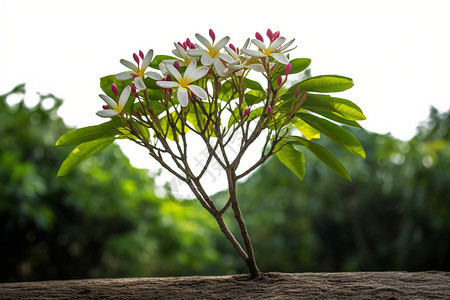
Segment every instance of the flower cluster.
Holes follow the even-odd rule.
[[[97,113],[100,117],[109,117],[121,114],[131,92],[139,99],[140,91],[146,91],[147,87],[145,81],[145,77],[156,81],[156,85],[163,89],[168,95],[172,95],[172,89],[176,88],[176,98],[182,107],[188,106],[190,100],[196,98],[207,100],[207,93],[204,86],[199,86],[198,80],[209,74],[224,79],[234,76],[244,76],[251,70],[262,73],[267,77],[276,64],[288,65],[289,61],[286,53],[294,48],[288,49],[294,40],[287,42],[285,38],[281,36],[279,31],[273,33],[269,28],[266,33],[268,40],[266,45],[261,34],[257,32],[254,39],[248,38],[241,49],[230,43],[230,37],[226,36],[217,40],[214,31],[209,29],[209,39],[200,34],[195,35],[200,44],[194,43],[188,38],[183,42],[176,42],[172,53],[176,56],[172,59],[165,59],[161,61],[153,60],[153,50],[149,50],[145,56],[142,51],[132,54],[135,63],[122,58],[119,62],[130,70],[115,74],[116,81],[127,81],[131,80],[131,84],[123,90],[120,98],[116,94],[116,101],[105,95],[101,95],[102,99],[108,104],[104,106],[104,110]],[[156,65],[160,73],[148,71],[149,66],[156,69]],[[250,49],[253,45],[257,49]],[[197,67],[198,63],[202,66]]]

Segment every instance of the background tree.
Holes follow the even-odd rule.
[[[179,203],[155,196],[155,184],[146,171],[132,168],[117,146],[113,145],[101,154],[87,160],[68,177],[55,178],[60,163],[71,149],[55,149],[54,144],[57,138],[69,129],[55,113],[62,101],[53,95],[41,95],[41,101],[34,107],[28,107],[21,101],[13,105],[6,101],[9,96],[22,97],[25,91],[22,84],[0,98],[0,229],[2,241],[0,248],[0,282],[13,281],[101,277],[230,274],[245,272],[245,268],[217,229],[213,219],[194,202]],[[450,112],[442,113],[432,109],[428,120],[419,127],[416,135],[411,141],[400,141],[388,135],[359,132],[352,133],[366,146],[367,158],[363,160],[346,159],[343,152],[334,149],[351,173],[352,182],[339,179],[312,157],[307,157],[307,175],[302,183],[274,157],[237,188],[258,255],[261,268],[267,271],[297,272],[318,271],[403,270],[449,270],[450,196]]]

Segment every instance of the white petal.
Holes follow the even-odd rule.
[[[228,46],[224,46],[225,49],[227,53],[235,59],[238,59],[238,54]]]
[[[154,50],[150,49],[145,56],[142,63],[142,69],[144,69],[148,67],[152,60],[153,56],[153,51]]]
[[[184,78],[188,78],[192,72],[196,69],[196,64],[198,63],[194,60],[192,60],[186,69],[184,74]]]
[[[285,41],[286,39],[284,37],[280,37],[276,39],[269,47],[269,49],[271,49],[275,50],[279,48]]]
[[[175,55],[185,60],[187,59],[185,58],[188,58],[187,52],[179,45],[176,43],[174,43],[174,44],[176,48],[176,50],[173,50],[179,53],[179,55],[176,55],[175,52],[173,52]]]
[[[219,53],[216,58],[218,57],[219,58],[227,62],[230,62],[234,60],[237,60],[237,58],[235,59],[231,56],[226,53]]]
[[[118,114],[114,109],[103,109],[105,110],[101,110],[96,113],[98,116],[106,118],[106,117],[110,117],[114,116]]]
[[[259,48],[262,49],[267,49],[266,45],[264,43],[257,39],[252,39],[252,41],[251,42]]]
[[[123,59],[121,59],[120,62],[122,64],[135,72],[138,70],[138,67],[133,63],[127,60]]]
[[[178,82],[170,81],[157,81],[156,83],[159,87],[168,89],[170,88],[174,88],[179,86],[179,84]]]
[[[188,49],[187,52],[188,55],[194,57],[201,57],[206,51],[203,49]]]
[[[194,85],[188,85],[187,88],[193,92],[197,97],[203,99],[207,99],[207,94],[201,87]]]
[[[257,63],[255,64],[251,64],[247,66],[250,69],[254,70],[258,72],[265,72],[265,70],[262,64]]]
[[[115,100],[114,100],[110,97],[106,95],[102,94],[98,95],[111,107],[116,108],[117,106],[117,104]]]
[[[201,67],[195,70],[191,73],[189,77],[185,77],[185,79],[189,81],[189,83],[193,82],[203,77],[208,73],[209,69],[208,67],[204,66]]]
[[[132,78],[133,78],[134,73],[133,73],[129,71],[124,71],[126,72],[122,72],[115,75],[115,79],[119,81],[123,81],[128,80]]]
[[[249,45],[250,41],[250,38],[248,38],[245,43],[243,47],[243,49],[247,49]]]
[[[134,84],[137,89],[140,90],[145,90],[146,88],[145,84],[142,77],[136,77],[134,80]]]
[[[178,91],[177,92],[177,98],[180,104],[184,107],[186,107],[187,106],[189,102],[188,93],[186,88],[179,87]]]
[[[182,58],[182,57],[178,50],[177,49],[173,49],[172,52],[174,55],[180,58]]]
[[[177,81],[181,81],[182,79],[182,77],[178,70],[173,66],[169,64],[165,65],[165,66],[168,71]]]
[[[154,80],[161,80],[162,78],[163,77],[159,74],[155,72],[151,71],[147,72],[146,71],[145,75],[150,78]]]
[[[126,87],[125,87],[121,94],[119,98],[119,103],[118,108],[120,113],[123,109],[123,108],[126,104],[129,98],[131,92],[131,88],[132,87],[128,86]]]
[[[213,62],[215,70],[216,70],[220,77],[225,77],[229,74],[226,74],[225,67],[221,61],[220,59],[214,59],[214,62]]]
[[[204,37],[202,35],[198,34],[195,35],[198,40],[206,47],[208,48],[208,49],[212,47],[211,43]]]
[[[296,39],[293,39],[291,40],[284,45],[280,48],[280,51],[282,51],[290,46],[295,40]]]
[[[213,58],[207,53],[206,53],[202,55],[201,59],[201,63],[205,66],[210,66],[213,62]]]
[[[245,54],[250,56],[260,58],[265,57],[267,56],[263,53],[262,52],[248,49],[241,49],[241,51]]]
[[[270,56],[272,56],[274,59],[283,64],[288,64],[289,62],[289,61],[286,55],[285,55],[281,53],[271,53]]]
[[[227,36],[223,38],[217,42],[218,43],[214,45],[213,49],[217,51],[224,47],[229,41],[230,39],[231,38]]]

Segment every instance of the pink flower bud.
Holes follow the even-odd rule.
[[[139,55],[142,60],[144,59],[144,54],[140,49],[139,51]]]
[[[112,85],[111,83],[111,89],[113,93],[114,93],[117,98],[118,94],[118,90],[117,86],[113,83]]]
[[[235,53],[236,51],[236,49],[234,45],[230,43],[229,46]]]
[[[277,80],[277,87],[280,88],[282,84],[282,78],[280,75]]]
[[[289,62],[285,67],[284,69],[285,71],[286,76],[288,76],[288,75],[292,69],[292,66]]]
[[[139,94],[136,92],[135,91],[134,96],[137,98],[139,98]]]
[[[296,96],[299,92],[299,88],[297,87],[294,92],[294,99]]]
[[[139,58],[137,54],[135,53],[133,53],[133,57],[136,63],[139,65]]]
[[[176,61],[174,62],[174,66],[178,71],[179,69],[179,65],[178,61]]]
[[[183,44],[180,42],[176,43],[186,51],[187,50],[186,45],[184,42]]]
[[[136,89],[134,85],[129,86],[131,87],[131,91],[132,93],[136,93]]]
[[[273,40],[271,41],[274,41],[280,37],[280,31],[278,31],[274,33],[273,36]]]
[[[167,81],[171,81],[171,76],[169,75],[168,74],[165,80]]]
[[[270,115],[273,115],[273,111],[271,106],[269,105],[267,108],[267,113],[268,111]]]
[[[102,107],[104,110],[109,109],[109,106],[107,105],[103,105]]]
[[[211,38],[214,44],[215,38],[215,34],[213,30],[211,28],[209,31],[209,35]]]
[[[262,36],[259,32],[256,32],[255,35],[256,39],[261,40],[259,41],[264,42],[264,40]]]
[[[248,108],[244,111],[243,118],[247,117],[250,113],[250,108]]]
[[[267,35],[270,41],[271,40],[272,41],[273,36],[273,32],[269,29],[268,28],[266,35],[267,33]]]
[[[186,44],[189,48],[190,49],[196,49],[195,45],[191,42],[189,38],[186,39]]]

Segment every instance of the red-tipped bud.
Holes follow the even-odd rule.
[[[255,35],[256,39],[261,40],[259,41],[264,42],[264,40],[262,36],[259,32],[256,32]]]
[[[236,49],[234,45],[230,43],[229,46],[233,51],[237,53]]]
[[[180,42],[176,43],[186,51],[187,49],[186,50],[186,45],[184,42],[183,44]]]
[[[171,76],[169,75],[168,74],[165,80],[167,81],[171,81]]]
[[[292,66],[289,62],[285,67],[284,69],[285,71],[286,76],[288,76],[288,75],[292,69]]]
[[[186,39],[186,44],[188,48],[189,46],[189,49],[194,49],[196,48],[194,44],[191,42],[189,38]]]
[[[136,63],[139,65],[139,58],[137,54],[135,53],[133,53],[133,57]]]
[[[104,110],[109,109],[109,106],[107,105],[103,105],[102,107]]]
[[[135,91],[134,96],[137,98],[139,98],[139,94],[136,92]]]
[[[280,75],[277,80],[277,87],[280,88],[282,84],[282,78]]]
[[[271,41],[274,41],[280,37],[280,31],[278,31],[274,33],[273,36],[273,40]]]
[[[139,51],[139,55],[142,60],[144,59],[144,54],[140,49]]]
[[[118,94],[118,90],[117,86],[113,83],[112,85],[111,83],[111,89],[113,93],[114,93],[117,98]]]
[[[209,35],[211,38],[214,44],[215,38],[215,34],[213,30],[211,28],[209,31]]]
[[[244,111],[243,116],[243,118],[247,117],[250,113],[251,109],[250,111],[250,108],[248,108]]]
[[[297,87],[294,92],[294,99],[296,96],[299,92],[299,88]]]
[[[178,71],[179,69],[179,62],[177,61],[174,62],[174,66]]]
[[[271,115],[273,115],[273,111],[271,106],[269,105],[267,108],[267,112]]]
[[[134,85],[129,86],[131,87],[131,91],[132,93],[136,93],[136,89]]]
[[[266,33],[270,41],[271,40],[272,42],[273,37],[273,33],[269,28]]]

